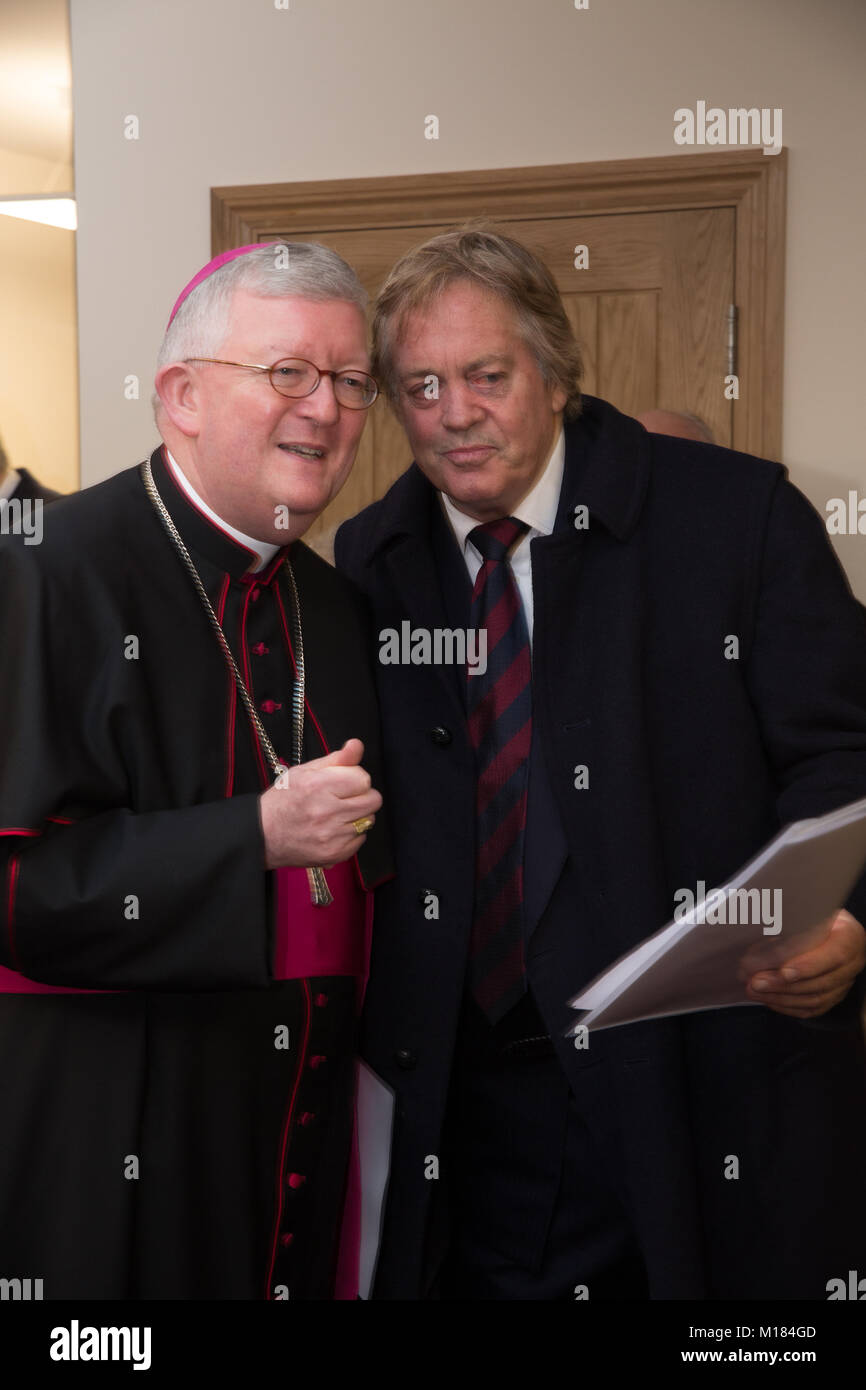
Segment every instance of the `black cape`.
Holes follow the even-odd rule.
[[[0,544],[0,885],[0,963],[36,981],[93,993],[0,994],[0,1275],[44,1279],[44,1298],[330,1298],[350,1139],[355,1025],[355,982],[349,978],[272,981],[272,878],[265,869],[257,797],[271,780],[199,598],[133,468],[50,507],[40,547],[10,537]],[[278,755],[290,762],[291,663],[280,609],[291,611],[281,551],[260,575],[246,576],[252,556],[187,501],[157,450],[152,459],[155,481],[219,615]],[[305,720],[305,760],[360,736],[374,785],[381,785],[379,736],[364,603],[351,584],[298,541],[290,547],[302,612],[310,717]],[[369,890],[391,874],[384,822],[380,816],[356,859],[362,883]]]

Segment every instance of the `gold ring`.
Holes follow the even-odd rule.
[[[366,833],[374,825],[374,819],[370,815],[353,821],[352,826],[356,834],[360,836]]]

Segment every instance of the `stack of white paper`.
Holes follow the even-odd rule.
[[[359,1270],[359,1298],[366,1300],[371,1296],[383,1229],[385,1201],[390,1172],[393,1119],[395,1104],[394,1091],[365,1063],[360,1060],[356,1104],[361,1194]]]
[[[761,969],[772,969],[817,944],[827,932],[821,924],[844,903],[866,864],[866,802],[865,798],[827,814],[797,822],[784,829],[751,861],[722,887],[705,893],[705,885],[683,885],[673,921],[612,965],[570,1003],[572,1008],[587,1011],[569,1035],[580,1026],[601,1027],[752,1002],[744,997],[744,981]]]

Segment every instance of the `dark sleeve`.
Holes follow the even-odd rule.
[[[18,545],[0,544],[0,649],[4,658],[0,683],[0,964],[44,983],[91,989],[207,990],[264,987],[269,983],[268,883],[256,794],[184,808],[134,813],[120,755],[108,733],[99,732],[99,767],[82,765],[89,745],[81,736],[82,722],[98,716],[99,651],[80,652],[82,632],[67,601],[46,578],[37,560]],[[67,809],[80,798],[82,786],[89,790],[90,809],[71,818]],[[85,605],[87,596],[78,592],[75,603]]]
[[[800,491],[781,478],[770,508],[764,544],[753,640],[747,659],[746,678],[779,788],[777,806],[781,824],[823,813],[866,796],[866,612],[853,596],[820,517]],[[831,1026],[853,1022],[861,1008],[866,990],[866,973],[861,972],[845,1000],[819,1019],[811,1021],[811,1026]],[[862,875],[843,905],[866,929],[866,874]]]

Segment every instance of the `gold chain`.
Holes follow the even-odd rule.
[[[288,770],[280,760],[263,726],[195,565],[157,489],[149,460],[144,460],[140,471],[145,488],[199,595],[249,717],[277,782],[288,774]],[[296,670],[296,678],[292,694],[292,713],[293,753],[295,766],[302,762],[305,685],[305,669],[299,598],[295,579],[289,556],[285,555],[283,563],[287,574],[292,602],[291,621]],[[308,867],[306,871],[310,885],[311,901],[318,906],[327,905],[333,901],[322,867]]]

